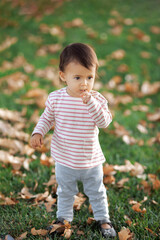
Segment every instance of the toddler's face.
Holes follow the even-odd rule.
[[[61,71],[59,72],[61,80],[67,83],[67,93],[71,96],[76,97],[80,97],[80,93],[81,94],[85,91],[91,92],[90,91],[92,90],[94,83],[96,71],[96,66],[93,66],[88,69],[81,65],[80,63],[76,62],[70,62],[66,67],[64,72]]]

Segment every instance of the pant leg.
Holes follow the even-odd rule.
[[[76,174],[72,171],[74,170],[57,163],[56,164],[55,168],[56,180],[58,184],[57,193],[58,197],[57,208],[57,218],[61,217],[68,221],[72,221],[73,219],[73,209],[74,197],[78,192],[77,182],[76,179]]]
[[[108,205],[107,197],[106,193],[106,189],[103,183],[103,168],[101,164],[99,166],[86,170],[86,172],[82,178],[83,185],[85,194],[89,197],[90,204],[92,205],[93,213],[94,213],[94,217],[96,221],[100,220],[104,220],[108,222],[110,221]]]

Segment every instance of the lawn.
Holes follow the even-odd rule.
[[[147,240],[160,238],[160,228],[159,224],[160,218],[159,206],[160,202],[160,156],[159,152],[160,136],[159,132],[160,108],[159,80],[160,76],[160,21],[159,0],[150,1],[114,0],[110,1],[102,0],[88,0],[84,1],[76,0],[41,0],[37,1],[1,0],[0,6],[0,135],[0,239],[4,239],[8,233],[15,239],[52,239],[46,232],[34,232],[33,228],[37,230],[46,229],[56,217],[56,184],[54,178],[54,163],[50,156],[49,143],[53,129],[46,135],[43,149],[35,151],[29,147],[29,137],[33,130],[38,118],[43,111],[45,101],[48,93],[62,87],[57,76],[59,54],[66,45],[73,42],[82,42],[90,44],[95,50],[99,59],[100,64],[94,90],[100,91],[107,99],[113,116],[113,121],[107,129],[100,129],[99,137],[102,149],[106,159],[104,170],[105,175],[104,180],[107,191],[111,220],[118,234],[117,239],[124,240],[130,239]],[[92,239],[96,240],[103,239],[99,233],[94,220],[91,224],[87,223],[88,218],[94,217],[89,208],[89,199],[85,196],[86,200],[81,206],[79,211],[75,206],[75,213],[72,225],[73,232],[70,239]],[[83,186],[79,181],[79,190],[83,194]],[[54,239],[65,239],[56,235]]]

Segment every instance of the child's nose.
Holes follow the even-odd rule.
[[[83,86],[87,86],[87,79],[84,79],[81,84]]]

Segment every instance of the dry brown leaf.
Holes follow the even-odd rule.
[[[140,51],[140,56],[145,59],[150,59],[151,58],[151,54],[149,52],[143,51],[141,53]]]
[[[105,163],[103,167],[103,171],[104,175],[113,175],[117,172],[114,171],[114,166],[112,165],[108,165],[110,164]]]
[[[134,22],[133,19],[129,18],[125,18],[127,19],[123,19],[125,20],[123,21],[125,25],[130,26],[131,24],[132,26]]]
[[[27,236],[27,232],[22,233],[18,238],[15,239],[18,240],[22,240],[26,238]]]
[[[92,217],[88,217],[87,222],[88,225],[90,225],[94,222],[97,221],[93,218]]]
[[[143,31],[138,28],[135,27],[131,29],[131,31],[135,36],[136,38],[144,42],[150,42],[150,36],[146,35]]]
[[[9,154],[8,152],[1,150],[0,151],[0,162],[2,162],[6,164],[11,164],[14,170],[19,170],[23,164],[23,163],[25,159],[24,157],[14,157],[14,156]]]
[[[117,36],[121,35],[122,31],[123,31],[123,27],[121,25],[117,25],[115,26],[110,30],[111,34],[115,35],[113,36]]]
[[[141,133],[146,134],[148,133],[148,131],[143,125],[139,124],[138,123],[137,128]]]
[[[125,85],[125,91],[130,93],[135,94],[139,91],[139,83],[137,82],[132,82],[134,83],[130,82],[126,82]]]
[[[115,184],[115,177],[113,176],[106,176],[103,178],[103,182],[106,184]]]
[[[64,27],[68,28],[77,27],[82,27],[84,24],[83,20],[81,18],[77,18],[75,19],[74,19],[70,22],[64,22]]]
[[[128,65],[124,64],[122,64],[117,68],[117,72],[119,72],[124,73],[129,71],[129,69]]]
[[[126,54],[126,52],[122,49],[118,49],[120,50],[117,50],[113,52],[112,51],[111,57],[116,60],[120,60],[124,58]]]
[[[19,140],[15,140],[4,138],[0,138],[0,146],[4,148],[8,148],[10,149],[10,153],[14,154],[18,152],[21,152],[22,153],[24,146],[23,142],[17,141]]]
[[[61,233],[64,232],[65,228],[65,225],[53,224],[53,227],[50,232],[51,235],[51,233],[56,231]]]
[[[83,231],[79,230],[75,233],[77,233],[77,235],[85,235],[85,233]]]
[[[12,122],[26,122],[26,118],[25,120],[22,116],[22,113],[17,111],[13,111],[6,109],[0,108],[0,118],[4,120],[8,120]]]
[[[0,44],[0,52],[4,51],[5,50],[14,44],[18,41],[18,38],[16,37],[10,37],[8,36],[4,41],[4,42]]]
[[[152,138],[147,141],[147,143],[150,147],[151,146],[155,143],[160,143],[160,133],[157,133],[157,136]]]
[[[123,227],[119,233],[118,231],[119,240],[129,240],[133,239],[134,234],[130,232],[131,231],[127,228]]]
[[[122,81],[122,78],[120,76],[116,75],[117,76],[112,77],[109,81],[107,85],[108,87],[108,89],[112,89],[116,88],[118,84]]]
[[[134,167],[133,170],[132,168],[130,172],[131,176],[138,176],[136,177],[141,178],[142,174],[143,176],[144,171],[146,168],[146,167],[137,162],[134,163]]]
[[[50,167],[52,165],[54,165],[54,161],[52,157],[49,157],[44,153],[43,152],[40,158],[40,163],[43,165]],[[47,150],[48,152],[48,149]]]
[[[154,174],[148,174],[148,177],[150,181],[151,181],[153,185],[153,189],[154,189],[158,190],[160,187],[160,181],[156,175]]]
[[[39,235],[46,236],[48,232],[47,230],[43,229],[35,230],[37,229],[33,228],[31,230],[31,234],[34,235]]]
[[[37,196],[30,193],[28,188],[27,187],[23,187],[21,190],[20,194],[23,199],[31,199],[36,197]]]
[[[151,121],[155,122],[156,121],[160,121],[160,111],[158,108],[158,111],[154,113],[148,113],[147,116],[148,120]]]
[[[36,56],[45,56],[49,53],[52,53],[53,54],[59,51],[59,49],[60,51],[62,47],[61,44],[57,43],[57,44],[44,45],[39,49],[38,50],[36,54],[38,55]]]
[[[143,192],[150,194],[151,192],[151,186],[147,181],[143,180],[142,179],[141,183],[143,186],[143,188],[141,188],[145,191]],[[141,190],[141,189],[140,188],[140,190]]]
[[[0,202],[0,205],[14,205],[18,203],[19,201],[12,198],[7,197],[3,196],[0,196],[0,199],[2,199],[2,202]]]
[[[3,90],[6,94],[10,94],[24,87],[25,84],[28,80],[28,76],[20,72],[16,72],[12,74],[4,77],[0,79],[0,82],[5,81],[7,82],[7,87]]]
[[[57,69],[52,67],[47,67],[44,69],[38,69],[35,71],[35,75],[38,77],[44,78],[52,82],[53,86],[57,87],[57,88],[61,87],[61,84],[59,80],[59,76],[57,72]]]
[[[147,227],[145,227],[145,229],[155,236],[158,236],[158,234],[157,234]]]
[[[146,213],[146,209],[144,207],[142,211],[140,208],[141,204],[139,203],[138,203],[134,205],[133,204],[132,208],[135,212]]]
[[[146,105],[135,105],[137,106],[132,106],[132,110],[135,111],[148,112],[149,111],[149,107]]]
[[[74,206],[73,204],[74,209],[78,211],[78,209],[79,211],[82,205],[86,200],[86,199],[82,193],[77,193],[79,194],[75,196]]]
[[[130,226],[132,225],[132,222],[130,218],[126,215],[124,215],[125,222]]]
[[[125,135],[128,135],[130,133],[125,129],[126,128],[118,123],[119,122],[114,121],[113,126],[114,124],[115,129],[114,134],[115,132],[116,136],[121,137]]]
[[[52,207],[54,203],[55,204],[56,203],[56,199],[55,198],[53,202],[44,203],[46,208],[47,213],[48,212],[52,212],[53,211]]]
[[[20,140],[22,140],[28,142],[29,140],[30,135],[26,133],[21,131],[17,131],[12,125],[4,121],[1,121],[0,119],[0,132],[1,132],[3,136],[7,136],[12,138],[16,138]]]
[[[115,184],[119,187],[117,188],[122,188],[123,187],[125,183],[129,181],[129,178],[124,178],[120,180]]]
[[[55,175],[51,175],[50,180],[46,183],[44,183],[42,184],[47,186],[48,187],[58,183],[56,181],[56,176]]]
[[[151,25],[150,30],[153,34],[160,34],[160,27],[158,26],[152,26]]]
[[[134,165],[132,164],[131,163],[129,160],[125,160],[125,165],[116,165],[115,164],[114,169],[119,171],[122,172],[130,172],[132,176],[138,176],[136,177],[141,178],[142,175],[143,177],[143,173],[146,168],[146,167],[142,165],[137,162],[134,163]]]
[[[132,145],[137,143],[137,140],[133,137],[128,135],[124,135],[123,137],[122,135],[122,140],[128,145]]]
[[[160,88],[160,82],[155,82],[151,84],[149,81],[145,81],[142,85],[141,88],[141,92],[139,92],[139,96],[142,97],[144,96],[156,94],[159,90]]]

